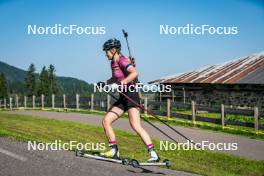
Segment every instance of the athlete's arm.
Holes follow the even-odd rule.
[[[128,75],[125,79],[121,81],[122,84],[126,84],[136,79],[138,76],[139,75],[135,67],[131,65],[131,67],[130,65],[127,69]]]

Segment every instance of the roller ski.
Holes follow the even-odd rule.
[[[139,168],[145,166],[167,166],[165,167],[170,168],[171,164],[171,163],[170,161],[166,159],[161,162],[140,162],[137,160],[133,159],[129,161],[131,166],[133,166],[135,168]]]
[[[129,159],[125,158],[120,159],[119,152],[117,145],[115,143],[114,145],[110,145],[111,149],[107,152],[103,153],[95,152],[91,154],[83,153],[85,152],[76,150],[75,154],[76,156],[90,158],[100,160],[116,163],[122,164],[125,165],[129,165],[130,163]]]
[[[116,163],[124,165],[128,165],[130,164],[130,160],[126,158],[110,158],[100,155],[100,153],[99,152],[95,152],[91,154],[85,153],[84,151],[76,150],[75,153],[76,156],[79,157],[91,158],[93,159],[105,161],[110,162]]]
[[[171,162],[168,160],[166,159],[162,161],[164,162],[139,162],[139,161],[135,159],[131,159],[131,160],[127,158],[108,158],[100,155],[100,153],[95,153],[91,154],[85,153],[82,151],[76,150],[75,153],[76,156],[81,157],[90,158],[98,160],[106,161],[120,164],[129,166],[129,165],[135,168],[139,168],[143,166],[166,166],[168,169],[171,165]]]
[[[152,147],[148,149],[149,156],[150,156],[148,160],[146,161],[148,162],[140,162],[134,159],[130,160],[130,163],[129,164],[136,168],[139,168],[143,166],[166,166],[168,169],[171,165],[171,162],[168,160],[166,159],[162,161],[164,162],[160,162],[160,158],[156,152],[154,148],[155,147]]]

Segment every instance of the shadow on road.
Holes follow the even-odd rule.
[[[140,167],[138,168],[142,170],[138,172],[134,170],[128,170],[130,169],[126,170],[129,172],[136,173],[149,173],[153,174],[166,175],[165,173],[159,172],[154,172],[148,169],[142,168],[144,167]]]

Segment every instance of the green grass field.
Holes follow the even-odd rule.
[[[107,142],[102,128],[93,126],[78,124],[80,123],[61,121],[35,117],[24,115],[13,115],[0,112],[0,136],[4,136],[14,138],[19,140],[28,141],[49,142],[53,142],[56,140],[60,140],[63,142],[68,142],[72,140],[84,143],[89,142]],[[264,161],[258,161],[245,159],[230,155],[207,151],[199,151],[191,150],[187,151],[183,150],[177,150],[175,151],[159,151],[162,158],[167,158],[173,162],[171,169],[179,170],[206,175],[234,175],[257,176],[263,175],[264,171]],[[138,136],[120,130],[116,130],[116,133],[120,148],[121,154],[122,154],[131,158],[136,158],[140,160],[145,160],[147,156],[146,150],[144,145],[141,141]],[[159,141],[154,141],[155,145],[159,147]]]

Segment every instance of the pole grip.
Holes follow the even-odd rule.
[[[124,35],[125,38],[129,37],[128,36],[128,34],[123,28],[122,31]]]

